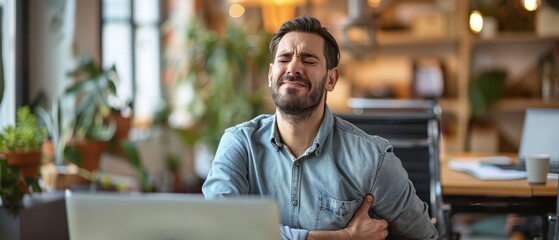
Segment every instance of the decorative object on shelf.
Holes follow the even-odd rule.
[[[540,64],[541,72],[540,71],[541,77],[541,92],[542,100],[547,101],[551,101],[559,99],[559,72],[558,74],[559,69],[557,69],[558,65],[556,56],[559,52],[554,55],[553,53],[546,56],[541,60]]]
[[[3,153],[4,160],[0,160],[0,197],[2,198],[3,206],[10,214],[15,215],[22,206],[21,202],[25,194],[42,191],[38,183],[38,175],[41,158],[41,146],[46,136],[46,130],[38,125],[36,116],[30,110],[28,106],[23,106],[17,110],[15,126],[6,126],[0,134],[0,158]]]
[[[559,22],[559,1],[553,0],[547,0],[542,7],[538,9],[536,13],[535,28],[537,35],[543,37],[553,37],[559,36],[559,29],[556,25],[557,22]]]
[[[373,17],[366,17],[364,13],[365,9],[364,6],[364,2],[360,0],[348,0],[348,16],[345,20],[343,24],[343,29],[342,42],[344,46],[350,49],[357,48],[372,48],[375,44],[376,41],[375,38],[376,31],[375,30],[376,25]]]
[[[499,26],[498,20],[494,17],[488,16],[483,18],[483,25],[482,30],[480,34],[481,37],[487,39],[495,37],[498,34],[499,28],[498,24]]]
[[[469,87],[469,91],[470,109],[473,116],[481,118],[485,116],[486,113],[490,106],[501,98],[503,94],[505,85],[505,81],[507,77],[507,72],[503,70],[496,69],[494,70],[490,70],[482,73],[475,79],[471,81]]]
[[[348,0],[348,11],[347,16],[343,23],[342,32],[342,46],[357,55],[363,55],[370,49],[375,47],[376,43],[376,38],[377,22],[376,24],[377,13],[387,6],[391,1],[387,0],[381,1],[369,1],[368,4],[372,13],[371,15],[366,14],[367,8],[362,0]]]
[[[414,61],[414,71],[413,88],[413,92],[416,97],[432,99],[442,96],[444,89],[444,74],[443,63],[439,59],[433,58],[421,58]]]

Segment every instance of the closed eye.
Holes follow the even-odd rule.
[[[284,63],[290,62],[292,60],[288,57],[280,56],[281,57],[277,58],[277,62]]]

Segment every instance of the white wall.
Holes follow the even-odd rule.
[[[73,69],[75,61],[79,56],[90,55],[98,60],[100,54],[99,43],[100,39],[99,26],[99,10],[100,0],[79,1],[73,0],[54,0],[50,1],[28,1],[29,17],[28,21],[29,37],[29,78],[30,83],[29,96],[32,101],[43,90],[49,101],[62,93],[70,80],[66,74]]]
[[[75,28],[74,35],[74,55],[78,57],[87,55],[91,55],[96,61],[100,61],[100,54],[101,50],[100,47],[101,35],[100,31],[101,27],[100,12],[100,8],[101,0],[78,0],[76,6]]]

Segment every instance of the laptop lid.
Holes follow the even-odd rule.
[[[82,193],[66,191],[66,206],[70,239],[86,240],[91,239],[102,239],[106,240],[115,239],[162,239],[169,240],[192,239],[198,240],[245,239],[259,240],[264,239],[279,239],[279,210],[274,200],[248,197],[216,200],[205,200],[202,195],[194,194],[131,194],[109,193]]]
[[[549,154],[551,159],[551,164],[559,164],[559,108],[529,108],[526,110],[518,156],[521,162],[525,161],[525,156],[529,154]]]

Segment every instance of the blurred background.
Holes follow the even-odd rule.
[[[184,176],[204,178],[212,160],[195,160],[206,155],[210,158],[224,128],[246,120],[258,114],[274,112],[267,87],[266,75],[271,58],[267,48],[272,33],[287,19],[301,15],[314,15],[333,33],[342,48],[340,79],[334,92],[328,95],[328,104],[334,113],[349,113],[353,110],[346,104],[349,98],[398,99],[435,99],[442,105],[443,153],[471,151],[487,153],[516,152],[519,144],[524,111],[529,107],[559,107],[559,88],[558,59],[559,28],[553,25],[559,21],[558,1],[546,0],[343,0],[91,0],[87,1],[67,0],[2,0],[2,99],[0,107],[0,127],[15,123],[16,108],[24,105],[39,106],[48,109],[60,108],[64,115],[61,119],[78,119],[84,104],[84,94],[99,91],[102,98],[99,107],[106,128],[118,132],[106,116],[112,111],[125,118],[130,125],[123,138],[138,142],[176,135],[178,140],[155,140],[140,150],[142,158],[156,159],[162,170],[174,165]],[[77,83],[98,78],[102,76],[112,84],[78,90]],[[77,131],[82,121],[74,120],[68,139],[86,136],[89,130]]]
[[[441,105],[441,159],[447,154],[469,152],[489,154],[514,153],[518,151],[525,111],[531,107],[559,108],[559,0],[193,0],[0,0],[1,55],[0,72],[0,155],[8,153],[6,127],[14,125],[20,109],[28,106],[44,130],[23,129],[40,144],[41,163],[39,185],[47,192],[71,188],[94,188],[123,191],[198,193],[210,167],[213,153],[225,128],[247,120],[259,114],[273,114],[274,109],[267,83],[267,72],[272,59],[268,50],[270,38],[283,22],[296,16],[311,15],[319,19],[332,33],[341,47],[340,78],[334,91],[328,95],[328,104],[333,113],[353,113],[347,102],[353,98],[382,99],[431,99]],[[20,178],[17,170],[1,166],[3,207],[7,209],[13,204],[8,197],[14,196],[18,205],[27,191],[18,192],[18,184],[8,184],[11,180]],[[497,216],[463,231],[497,231],[502,240],[506,237],[504,218]],[[85,150],[91,142],[94,150]],[[476,216],[464,222],[481,219]]]

